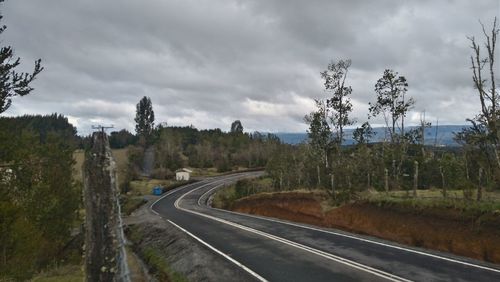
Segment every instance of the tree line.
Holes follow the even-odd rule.
[[[28,279],[35,272],[49,265],[56,264],[63,259],[69,259],[64,251],[71,238],[70,232],[77,218],[81,199],[81,183],[76,183],[72,178],[74,161],[73,155],[77,142],[76,131],[66,118],[59,115],[25,116],[14,118],[0,118],[0,275],[20,280]]]
[[[199,130],[192,126],[179,127],[166,125],[166,123],[154,124],[154,114],[152,100],[148,97],[143,97],[137,105],[136,116],[136,133],[133,145],[129,147],[130,178],[137,178],[140,174],[146,148],[154,148],[154,165],[153,178],[167,178],[172,177],[175,170],[187,166],[194,168],[215,168],[219,172],[229,171],[239,167],[250,168],[263,167],[267,164],[268,158],[272,151],[281,143],[275,135],[256,132],[250,133],[245,133],[241,121],[236,120],[232,123],[228,132],[216,129]]]
[[[424,129],[432,125],[422,117],[419,126],[406,131],[405,120],[408,112],[417,102],[406,94],[410,85],[405,77],[392,69],[386,69],[374,84],[374,100],[369,102],[369,118],[382,117],[385,123],[386,132],[384,142],[371,143],[374,133],[368,120],[354,130],[353,137],[357,144],[350,146],[344,146],[344,129],[348,126],[353,126],[356,122],[351,116],[353,108],[351,98],[355,93],[349,82],[348,76],[352,61],[348,60],[331,61],[326,70],[320,73],[328,98],[316,100],[316,110],[305,116],[304,120],[308,125],[308,142],[298,146],[280,145],[268,162],[267,171],[272,178],[276,189],[293,189],[297,187],[318,188],[327,190],[334,200],[344,201],[355,198],[358,192],[370,189],[384,191],[404,189],[416,197],[417,189],[434,187],[442,189],[443,196],[447,197],[447,189],[463,189],[465,198],[472,199],[474,192],[477,200],[481,200],[483,189],[498,189],[500,184],[500,161],[498,149],[500,137],[498,120],[500,112],[499,107],[498,89],[495,85],[495,47],[499,28],[495,18],[490,32],[481,23],[485,42],[481,46],[474,37],[469,38],[473,52],[471,59],[473,81],[482,110],[473,118],[467,119],[472,125],[456,133],[455,140],[463,146],[459,149],[449,148],[438,148],[424,145]],[[482,47],[486,49],[485,56]]]

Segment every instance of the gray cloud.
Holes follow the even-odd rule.
[[[277,131],[304,131],[306,127],[301,118],[314,108],[313,98],[325,97],[319,73],[332,59],[351,58],[353,63],[349,81],[353,88],[354,117],[361,121],[366,120],[368,103],[374,99],[373,86],[385,68],[392,68],[409,79],[410,93],[418,102],[408,119],[417,123],[420,112],[425,110],[429,119],[454,124],[463,123],[466,117],[472,117],[478,109],[470,77],[468,35],[480,36],[479,18],[488,25],[499,12],[498,1],[376,1],[194,1],[168,0],[138,1],[124,0],[118,1],[8,0],[1,9],[8,28],[3,35],[3,44],[11,44],[24,60],[23,69],[30,70],[34,59],[41,57],[46,68],[34,85],[36,89],[32,95],[17,99],[6,115],[59,112],[69,116],[81,133],[89,133],[91,124],[106,123],[132,130],[135,105],[143,95],[152,97],[157,120],[176,125],[193,125],[200,128],[220,127],[226,131],[233,119],[241,119],[246,130]],[[373,119],[374,123],[382,123],[381,119]]]

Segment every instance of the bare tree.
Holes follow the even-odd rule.
[[[327,105],[330,110],[330,120],[332,127],[335,131],[335,142],[340,146],[344,140],[344,127],[350,125],[354,124],[354,121],[349,118],[349,115],[352,110],[352,104],[349,97],[352,92],[352,87],[346,85],[346,80],[349,68],[351,65],[351,60],[347,60],[340,60],[336,62],[332,61],[328,66],[326,71],[321,72],[321,76],[324,80],[324,84],[326,91],[330,92],[332,96],[327,101]]]
[[[495,84],[495,54],[496,42],[499,30],[496,16],[495,17],[491,31],[487,31],[483,23],[480,22],[485,39],[484,46],[486,49],[487,56],[483,58],[481,52],[481,47],[476,41],[474,37],[468,37],[471,43],[471,48],[474,53],[470,56],[471,61],[472,77],[475,89],[477,90],[481,106],[481,113],[474,119],[479,123],[484,124],[487,129],[487,137],[493,152],[497,168],[500,168],[500,158],[498,152],[498,148],[500,137],[498,120],[500,115],[498,91]]]

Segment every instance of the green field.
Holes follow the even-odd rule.
[[[127,153],[129,149],[126,148],[122,149],[112,149],[112,154],[114,159],[116,163],[117,171],[116,169],[118,184],[119,186],[125,178],[126,173],[128,164],[128,158]],[[85,156],[84,150],[78,149],[73,154],[75,162],[74,167],[74,173],[73,175],[75,180],[83,182],[83,164]]]

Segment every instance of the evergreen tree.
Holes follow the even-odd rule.
[[[135,129],[138,136],[143,136],[147,141],[152,134],[154,127],[154,113],[151,100],[149,97],[144,96],[139,102],[136,107],[136,115],[135,119],[136,125]]]
[[[231,125],[231,131],[229,132],[234,133],[243,133],[243,127],[240,120],[235,120]]]
[[[41,65],[41,60],[39,59],[35,62],[35,66],[32,73],[17,72],[16,68],[20,65],[21,61],[19,57],[15,58],[14,53],[14,49],[10,46],[5,46],[0,49],[0,114],[6,111],[11,105],[13,96],[24,96],[29,94],[34,89],[29,85],[43,69]],[[6,30],[6,26],[4,25],[0,27],[0,35]],[[0,14],[0,20],[4,17]],[[5,0],[0,0],[1,4]]]

